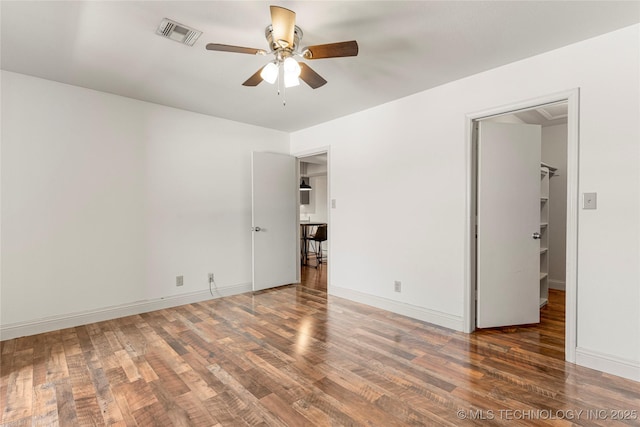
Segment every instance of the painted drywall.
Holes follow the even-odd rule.
[[[434,321],[462,329],[465,276],[465,205],[467,190],[466,115],[576,88],[580,89],[579,191],[598,191],[598,210],[579,212],[577,347],[615,364],[628,366],[640,380],[640,179],[640,84],[640,26],[637,25],[476,75],[334,121],[291,134],[291,152],[296,154],[331,145],[331,199],[336,199],[336,209],[331,209],[332,237],[329,292],[385,304],[400,311],[422,313]],[[402,280],[402,293],[394,293],[393,280]]]
[[[300,217],[301,221],[322,222],[327,222],[327,177],[326,176],[310,176],[310,185],[312,189],[309,194],[309,204],[300,206]]]
[[[549,288],[565,290],[566,268],[566,244],[567,194],[567,124],[542,127],[542,161],[557,168],[557,173],[550,178],[549,185],[549,249],[548,253],[549,267]]]
[[[311,217],[311,221],[320,222],[328,222],[327,193],[327,176],[325,175],[323,176],[311,177],[311,180],[314,191],[313,197],[315,201],[316,208],[315,212]]]
[[[289,134],[283,133],[4,71],[2,75],[2,214],[1,322],[3,326],[61,317],[144,301],[208,290],[207,273],[213,272],[219,288],[251,283],[251,213],[250,154],[252,150],[289,152]],[[184,287],[176,287],[177,275],[184,275]]]

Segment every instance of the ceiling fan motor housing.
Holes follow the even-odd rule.
[[[294,28],[294,41],[292,46],[282,46],[278,41],[273,39],[273,25],[268,25],[265,30],[265,37],[269,45],[273,51],[287,51],[291,54],[297,51],[299,44],[303,37],[303,32],[300,27],[296,26]]]

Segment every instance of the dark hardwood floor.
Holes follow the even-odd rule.
[[[477,330],[475,334],[479,336],[486,336],[490,339],[502,342],[509,346],[521,348],[533,353],[539,354],[561,360],[565,360],[565,291],[549,289],[549,303],[540,310],[540,324]]]
[[[301,267],[301,285],[307,288],[325,292],[327,291],[327,266],[325,262],[316,268],[312,266],[308,267]]]
[[[639,425],[640,383],[569,364],[559,358],[560,314],[547,315],[541,328],[507,328],[464,334],[335,297],[318,288],[326,268],[305,272],[308,286],[292,285],[253,294],[249,293],[2,342],[0,347],[1,359],[0,406],[3,426],[80,426],[103,425],[140,426],[250,426],[359,425],[392,426],[409,425],[448,426],[469,425]]]

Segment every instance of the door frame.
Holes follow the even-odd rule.
[[[296,166],[296,174],[299,185],[300,179],[300,161],[306,157],[324,154],[328,155],[327,156],[327,242],[327,292],[330,284],[331,268],[330,258],[332,253],[331,246],[332,239],[331,214],[332,209],[331,204],[331,153],[330,146],[324,146],[315,148],[289,153],[297,159]],[[299,191],[298,196],[296,224],[298,236],[297,243],[298,241],[297,253],[299,257],[300,251],[300,208]],[[297,279],[299,283],[301,279],[301,271],[300,262],[298,259],[297,266]]]
[[[577,340],[577,273],[578,251],[579,161],[579,88],[492,108],[466,115],[465,167],[467,175],[466,183],[465,258],[464,301],[463,324],[465,334],[473,332],[476,328],[476,246],[475,242],[476,222],[475,214],[476,210],[477,148],[474,124],[480,120],[514,113],[548,104],[563,102],[568,102],[567,143],[567,201],[566,248],[566,284],[565,333],[565,360],[575,364]]]

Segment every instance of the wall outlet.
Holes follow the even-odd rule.
[[[400,293],[401,291],[401,281],[394,281],[394,291]]]
[[[176,279],[176,286],[179,287],[184,285],[184,280],[183,276],[177,276]]]
[[[213,273],[209,273],[208,275],[208,279],[209,283],[213,283],[215,279],[214,280],[214,275]]]

